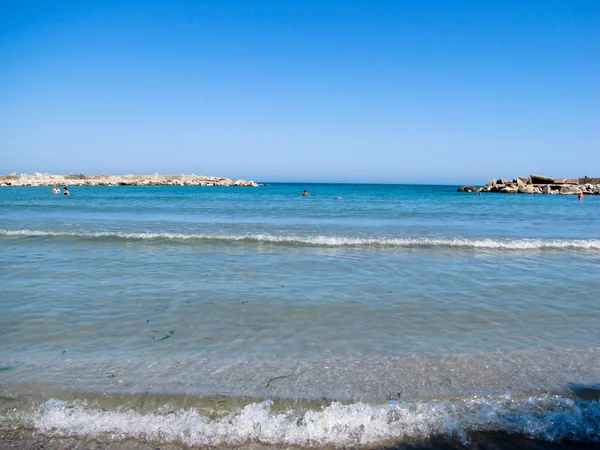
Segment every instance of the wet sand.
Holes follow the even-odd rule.
[[[6,430],[0,432],[0,449],[5,450],[180,450],[223,449],[234,448],[238,450],[262,450],[286,448],[292,450],[300,450],[300,447],[288,446],[270,446],[251,442],[237,447],[192,447],[170,443],[166,444],[128,440],[108,442],[89,440],[82,440],[70,437],[58,438],[44,436],[30,430]],[[389,443],[383,446],[367,447],[373,450],[452,450],[456,449],[503,450],[521,449],[530,450],[591,450],[600,449],[600,443],[587,443],[571,442],[553,443],[529,439],[523,436],[491,433],[471,436],[471,443],[465,446],[459,442],[439,441],[431,441],[423,443]]]

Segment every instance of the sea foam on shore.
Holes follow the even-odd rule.
[[[12,423],[12,430],[36,430],[37,434],[51,439],[72,438],[88,441],[97,440],[104,443],[129,442],[181,445],[194,447],[217,446],[222,448],[243,447],[254,444],[279,447],[316,448],[330,447],[397,448],[409,444],[426,446],[435,443],[451,447],[477,447],[480,436],[512,436],[512,441],[540,441],[548,444],[571,443],[600,443],[600,407],[597,401],[551,395],[520,397],[506,395],[498,397],[469,397],[445,400],[408,402],[392,400],[380,405],[359,402],[350,404],[336,402],[313,408],[298,408],[280,402],[275,409],[272,400],[254,402],[228,410],[226,398],[216,403],[213,408],[174,408],[166,404],[151,412],[142,412],[131,407],[102,408],[84,401],[67,402],[53,398],[29,410],[3,419]]]

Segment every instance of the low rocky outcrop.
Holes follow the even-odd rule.
[[[197,175],[193,174],[187,175],[161,175],[157,173],[153,175],[97,175],[89,176],[81,174],[57,175],[44,174],[36,172],[32,175],[15,173],[8,175],[0,176],[0,186],[237,186],[256,187],[261,185],[250,180],[234,180],[223,177]]]
[[[554,194],[577,195],[581,193],[585,195],[600,195],[600,178],[592,178],[588,176],[579,179],[561,178],[561,179],[538,175],[530,175],[528,178],[518,177],[511,180],[503,178],[497,180],[493,178],[484,186],[478,188],[470,185],[464,186],[458,189],[459,192],[491,192],[508,193],[531,194]]]
[[[477,191],[478,188],[474,186],[466,185],[468,186],[464,186],[458,189],[458,192],[473,192]]]

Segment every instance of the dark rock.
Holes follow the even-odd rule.
[[[535,175],[531,175],[530,178],[532,182],[532,184],[555,184],[555,182],[553,178],[544,176]]]
[[[467,185],[458,189],[457,192],[475,192],[477,189],[477,187],[469,185]]]

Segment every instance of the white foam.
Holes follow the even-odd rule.
[[[56,400],[48,401],[28,417],[29,424],[45,435],[54,436],[130,438],[166,442],[178,442],[192,446],[238,445],[251,441],[267,444],[313,446],[333,445],[338,447],[374,444],[389,441],[400,442],[417,439],[436,438],[457,438],[467,443],[469,432],[504,432],[554,442],[567,438],[587,442],[600,442],[600,407],[597,401],[576,401],[556,396],[534,397],[518,400],[507,395],[500,398],[472,398],[451,402],[389,402],[383,406],[360,403],[345,405],[335,402],[321,410],[310,410],[301,414],[289,409],[286,413],[271,412],[272,401],[251,404],[240,410],[217,420],[204,416],[195,409],[171,411],[167,409],[151,414],[142,414],[132,411],[88,409],[83,403],[68,403]]]
[[[131,240],[174,240],[187,241],[194,240],[240,242],[241,241],[304,245],[313,246],[340,247],[345,246],[360,247],[437,247],[487,249],[516,250],[571,249],[594,250],[600,250],[600,239],[466,239],[462,238],[448,239],[424,238],[368,238],[329,236],[281,236],[265,234],[232,235],[228,234],[196,234],[174,233],[133,233],[111,232],[61,232],[26,230],[0,230],[0,236],[15,237],[71,237],[88,239],[101,238],[109,238]]]

